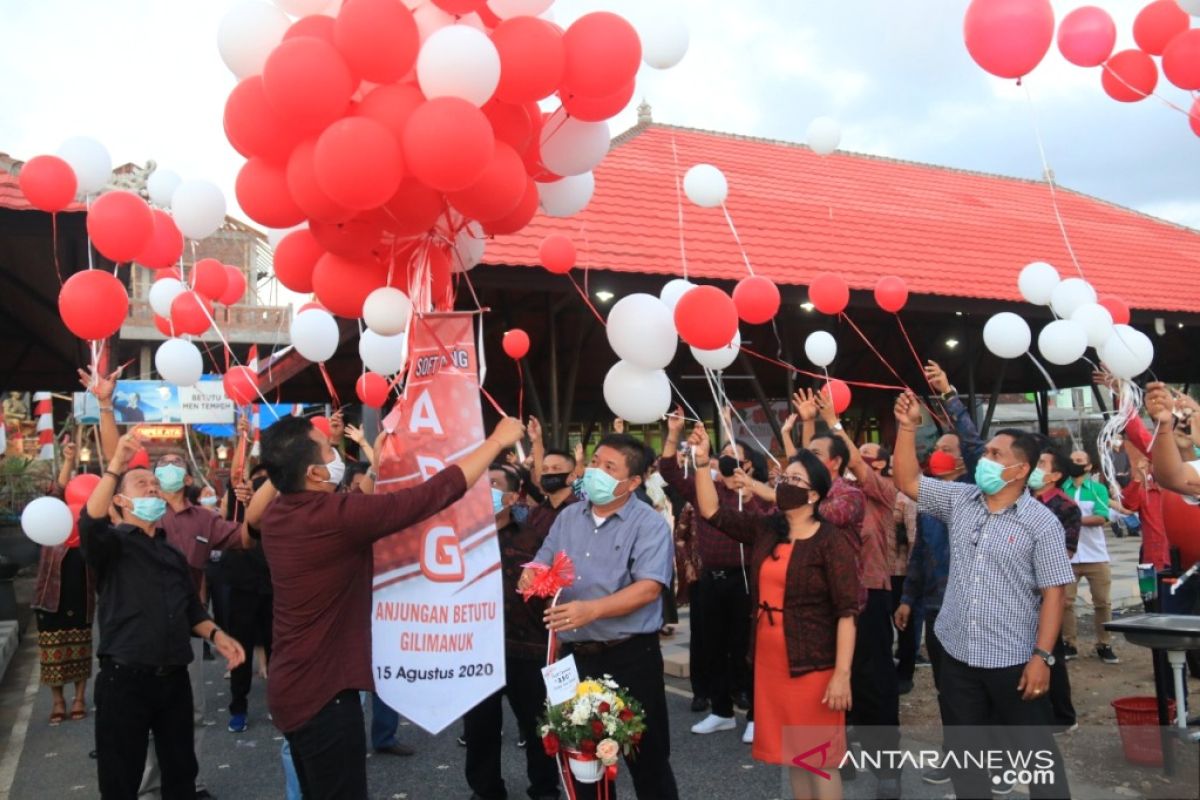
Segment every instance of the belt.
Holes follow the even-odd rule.
[[[773,607],[764,601],[759,603],[758,608],[760,612],[760,615],[765,612],[770,626],[774,626],[774,613],[777,612],[781,614],[784,614],[784,609]]]
[[[647,633],[628,636],[606,641],[572,642],[563,642],[564,648],[569,649],[570,653],[585,656],[596,655],[635,640],[653,637],[657,644],[658,634],[654,633]]]
[[[116,667],[133,672],[158,677],[165,677],[187,669],[186,665],[178,665],[156,666],[135,663],[112,657],[106,656],[98,658],[102,667]]]

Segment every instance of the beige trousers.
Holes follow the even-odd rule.
[[[1077,636],[1077,620],[1074,608],[1080,581],[1084,579],[1088,581],[1094,608],[1094,626],[1098,645],[1107,645],[1111,643],[1111,634],[1103,627],[1104,623],[1111,620],[1111,571],[1109,562],[1071,564],[1077,581],[1066,587],[1066,608],[1064,614],[1062,628],[1062,636],[1066,645],[1072,647],[1076,646]]]

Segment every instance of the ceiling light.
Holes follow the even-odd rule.
[[[810,313],[814,310],[815,306],[810,302],[802,303],[800,307],[806,312]]]
[[[946,348],[952,349],[956,348],[960,342],[958,340],[951,338],[945,341]]]
[[[959,317],[963,316],[963,312],[959,311],[955,311],[955,315]]]
[[[615,295],[611,292],[604,290],[599,291],[595,292],[595,297],[602,303],[606,303],[613,299]]]

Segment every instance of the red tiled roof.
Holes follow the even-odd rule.
[[[832,271],[844,277],[852,289],[872,289],[881,275],[904,277],[912,293],[998,300],[1021,300],[1015,283],[1020,270],[1028,261],[1049,260],[1065,278],[1076,274],[1056,222],[1048,184],[850,153],[820,158],[804,146],[649,123],[621,135],[596,173],[596,192],[587,210],[567,220],[539,216],[520,233],[490,242],[485,260],[489,264],[537,265],[540,241],[550,233],[565,233],[574,239],[582,267],[681,276],[676,173],[672,144],[677,148],[681,175],[696,163],[712,163],[723,171],[731,184],[727,204],[756,272],[785,285],[805,285],[819,272]],[[1059,187],[1058,201],[1071,242],[1085,274],[1101,294],[1119,294],[1134,308],[1200,312],[1200,297],[1188,289],[1200,272],[1200,233]],[[721,210],[696,207],[683,198],[688,271],[692,278],[739,280],[748,272]]]

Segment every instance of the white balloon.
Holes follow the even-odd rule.
[[[171,304],[177,296],[185,290],[185,286],[180,280],[169,277],[154,280],[148,294],[148,300],[155,313],[164,318],[170,319]]]
[[[378,334],[385,336],[391,336],[402,333],[406,329],[412,310],[411,300],[402,290],[392,287],[380,287],[369,294],[363,306],[363,319],[368,328]]]
[[[1036,305],[1045,305],[1049,304],[1054,290],[1061,281],[1058,271],[1051,265],[1045,262],[1032,262],[1022,269],[1018,279],[1018,289],[1025,300]]]
[[[1087,282],[1079,278],[1069,278],[1062,281],[1054,288],[1050,298],[1050,305],[1055,314],[1061,319],[1069,319],[1080,306],[1091,303],[1097,303],[1097,293]]]
[[[828,156],[837,150],[840,144],[842,133],[840,124],[834,119],[829,117],[816,117],[810,124],[807,131],[806,141],[813,152],[821,156]]]
[[[588,172],[598,166],[608,152],[611,142],[610,130],[607,122],[586,122],[568,116],[564,109],[559,109],[546,120],[541,133],[541,151],[542,163],[555,174],[565,176],[577,176]]]
[[[155,354],[155,367],[164,380],[177,386],[193,386],[199,381],[203,373],[203,361],[200,351],[192,342],[177,338],[171,338],[160,344]]]
[[[1101,359],[1112,374],[1119,378],[1131,380],[1147,370],[1153,361],[1154,347],[1149,337],[1131,326],[1120,324],[1113,326],[1113,332],[1100,351]]]
[[[670,281],[664,286],[659,295],[660,299],[673,314],[676,306],[682,296],[697,285],[686,279],[678,278]]]
[[[429,99],[448,96],[461,98],[481,107],[494,95],[500,76],[500,60],[497,50],[486,34],[468,25],[451,25],[435,31],[422,46],[417,61],[417,78],[423,94]]]
[[[488,0],[487,6],[499,19],[507,19],[517,16],[537,16],[547,11],[552,4],[554,0]]]
[[[537,183],[541,207],[547,215],[562,218],[573,216],[586,208],[594,194],[595,184],[594,176],[590,171],[582,175],[565,177],[561,180],[551,183]]]
[[[331,314],[326,311],[318,309],[309,309],[295,316],[290,327],[290,339],[297,352],[302,356],[312,362],[325,362],[333,356],[339,346],[340,334],[338,324]]]
[[[650,370],[665,368],[672,360],[679,345],[672,312],[658,297],[643,293],[634,293],[624,297],[614,305],[608,315],[606,331],[610,346],[619,357],[633,365]]]
[[[21,515],[21,526],[25,534],[34,542],[43,546],[57,546],[63,544],[69,538],[74,522],[71,510],[63,501],[55,497],[43,496],[33,500],[26,505]]]
[[[651,68],[663,70],[676,66],[685,56],[689,46],[690,36],[688,28],[681,15],[664,9],[657,9],[646,14],[636,26],[642,45],[643,61]]]
[[[454,24],[455,20],[454,16],[430,2],[413,9],[414,22],[416,22],[421,42],[427,41],[434,33]]]
[[[95,139],[80,136],[67,139],[59,147],[56,154],[71,166],[75,174],[77,182],[77,191],[78,195],[96,194],[108,184],[112,171],[112,162],[110,154],[104,145]]]
[[[1087,332],[1080,323],[1065,319],[1052,321],[1042,329],[1038,338],[1038,348],[1042,356],[1050,363],[1062,366],[1072,364],[1082,357],[1088,346]]]
[[[1029,326],[1023,318],[1012,312],[1000,312],[990,318],[984,327],[983,334],[984,343],[988,350],[1000,358],[1010,359],[1019,357],[1027,352],[1032,340],[1032,336]]]
[[[824,331],[817,331],[812,333],[807,337],[804,345],[806,356],[811,363],[818,367],[825,368],[836,359],[837,351],[837,342],[832,335]]]
[[[295,231],[307,227],[306,223],[288,228],[282,229],[275,229],[271,228],[266,230],[268,243],[269,247],[273,250],[278,247],[279,243],[289,234]]]
[[[1113,326],[1112,316],[1108,309],[1097,303],[1089,303],[1081,306],[1073,313],[1070,319],[1083,327],[1087,334],[1088,344],[1098,351],[1112,334]]]
[[[313,15],[318,14],[326,10],[331,4],[331,0],[275,0],[276,4],[284,11],[293,17],[300,18]]]
[[[360,358],[368,370],[384,375],[391,375],[403,370],[407,357],[407,348],[406,337],[403,333],[390,336],[383,336],[369,329],[361,334],[359,345]]]
[[[689,169],[684,178],[684,191],[691,202],[698,206],[706,208],[720,207],[724,202],[728,193],[728,182],[721,170],[710,164],[698,164]]]
[[[455,256],[452,262],[452,272],[466,272],[478,265],[483,259],[486,248],[486,234],[479,222],[471,222],[456,234],[455,245]]]
[[[217,35],[218,50],[223,61],[239,80],[261,73],[268,56],[281,41],[291,22],[287,15],[275,5],[257,0],[247,0],[229,9],[221,20]]]
[[[226,213],[226,202],[223,193],[214,183],[206,180],[189,179],[182,182],[171,196],[171,211],[177,226],[184,236],[196,240],[204,239],[219,229],[223,225]]]
[[[691,352],[696,361],[702,366],[711,370],[723,370],[729,367],[737,358],[741,345],[740,331],[737,331],[730,343],[724,347],[714,350],[701,350],[694,347],[690,347]]]
[[[182,181],[178,173],[171,170],[157,169],[147,178],[146,185],[151,203],[161,208],[169,208],[175,191]]]
[[[632,424],[645,424],[660,421],[669,410],[671,403],[671,386],[665,372],[660,369],[651,370],[642,368],[624,361],[620,361],[607,372],[603,386],[603,392],[606,403],[614,415]]]

